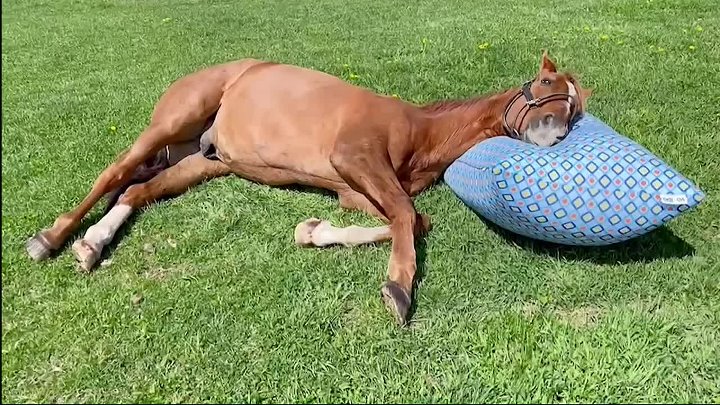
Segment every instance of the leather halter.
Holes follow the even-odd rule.
[[[524,83],[520,91],[511,99],[506,108],[503,115],[503,126],[508,135],[516,139],[523,139],[516,127],[518,120],[521,116],[520,123],[521,125],[530,110],[537,108],[548,102],[552,101],[561,100],[566,101],[570,100],[570,119],[575,116],[576,105],[576,101],[574,97],[566,93],[553,93],[544,97],[536,98],[532,95],[531,86],[536,79],[532,79]],[[514,103],[523,95],[525,99],[525,103],[522,108],[518,113],[513,122],[513,127],[509,126],[507,122],[507,116]]]

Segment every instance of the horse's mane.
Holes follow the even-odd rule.
[[[422,110],[429,113],[439,113],[459,109],[470,109],[475,107],[480,103],[493,101],[500,98],[509,91],[514,89],[509,90],[507,90],[496,92],[490,92],[469,98],[459,99],[450,99],[434,101],[420,107]]]
[[[517,87],[503,91],[491,92],[469,98],[459,99],[450,99],[434,101],[420,106],[422,110],[428,113],[440,113],[458,109],[460,108],[469,109],[474,107],[481,102],[492,102],[493,99],[498,98],[510,91],[517,91]],[[579,89],[579,82],[577,79],[577,75],[569,71],[561,73]],[[582,104],[578,106],[584,109]]]
[[[439,100],[431,102],[420,107],[422,110],[429,113],[436,113],[443,112],[460,108],[467,108],[473,106],[482,100],[484,97],[480,96],[466,99],[455,99]]]

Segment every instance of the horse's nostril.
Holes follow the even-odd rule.
[[[548,113],[544,115],[543,119],[544,123],[549,125],[550,124],[554,121],[555,116],[556,115],[552,113]]]

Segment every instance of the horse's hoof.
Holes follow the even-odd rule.
[[[35,235],[26,241],[26,250],[31,259],[37,262],[46,259],[50,256],[52,250],[46,238],[40,232]]]
[[[386,281],[381,288],[381,296],[388,310],[392,313],[395,318],[396,322],[399,326],[403,326],[407,324],[407,316],[410,308],[411,302],[410,296],[400,285],[393,281]]]
[[[72,246],[73,253],[75,258],[80,266],[85,272],[89,272],[94,266],[100,258],[100,251],[92,245],[83,239],[78,239]]]
[[[300,223],[296,226],[294,234],[295,242],[298,245],[304,247],[314,246],[312,239],[312,233],[322,221],[318,219],[314,218],[310,218]]]

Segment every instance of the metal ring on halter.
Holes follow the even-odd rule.
[[[563,100],[570,100],[570,117],[575,116],[576,102],[574,97],[569,94],[557,93],[553,93],[544,97],[536,98],[532,95],[531,85],[538,78],[525,82],[520,90],[511,100],[506,107],[503,116],[503,125],[508,135],[516,139],[522,138],[517,129],[517,121],[522,116],[520,123],[521,125],[530,110],[537,108],[550,101]],[[513,127],[509,126],[507,122],[507,115],[514,104],[521,96],[525,96],[525,103],[520,110],[513,121]]]

